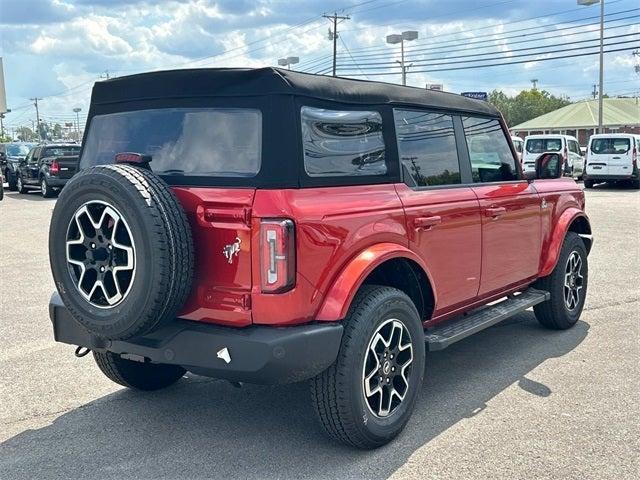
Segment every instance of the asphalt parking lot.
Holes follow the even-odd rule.
[[[73,357],[73,347],[54,343],[46,306],[54,286],[49,271],[47,241],[49,218],[56,199],[44,200],[37,191],[24,196],[7,191],[0,212],[0,478],[299,478],[395,478],[399,479],[426,478],[538,478],[615,479],[636,478],[640,467],[640,191],[602,187],[587,191],[587,207],[596,239],[590,258],[589,296],[581,321],[570,331],[552,332],[540,328],[530,311],[439,352],[428,355],[424,389],[408,427],[396,441],[374,452],[354,451],[326,440],[315,421],[306,384],[278,387],[248,386],[238,389],[223,381],[191,376],[165,391],[145,394],[124,390],[103,377],[90,356],[80,359]]]

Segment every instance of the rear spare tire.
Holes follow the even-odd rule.
[[[147,333],[175,316],[186,300],[191,287],[194,262],[194,256],[191,232],[185,213],[171,189],[151,171],[127,165],[106,165],[84,169],[71,179],[61,193],[53,211],[49,236],[49,253],[51,267],[56,287],[65,305],[76,320],[92,333],[106,339],[126,339]]]

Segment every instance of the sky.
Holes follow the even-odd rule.
[[[277,65],[278,58],[297,55],[301,61],[292,68],[313,73],[330,73],[332,45],[327,33],[332,24],[321,15],[335,13],[351,17],[338,25],[338,75],[400,83],[400,46],[385,43],[386,35],[409,30],[418,31],[418,40],[405,43],[408,85],[423,87],[428,83],[444,84],[444,89],[451,92],[501,90],[510,95],[531,87],[534,78],[539,88],[577,100],[589,98],[598,77],[598,55],[583,55],[597,51],[599,5],[579,6],[576,0],[337,0],[314,1],[278,0],[155,0],[0,0],[0,54],[3,58],[8,109],[4,124],[10,128],[30,124],[36,117],[31,98],[38,97],[41,117],[44,121],[66,123],[76,119],[72,108],[81,107],[81,124],[85,119],[93,83],[109,77],[166,69],[220,67],[260,67]],[[640,49],[640,3],[636,0],[606,0],[605,50],[627,49],[605,54],[605,94],[630,96],[640,94],[640,75],[634,68],[640,56],[633,56],[632,49]]]

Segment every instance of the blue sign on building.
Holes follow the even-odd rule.
[[[488,99],[488,94],[485,92],[462,92],[461,95],[467,97],[479,100],[487,101]]]

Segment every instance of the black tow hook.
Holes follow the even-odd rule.
[[[77,358],[81,358],[85,356],[91,352],[91,349],[90,349],[86,347],[78,346],[75,351],[75,353],[74,353]]]

